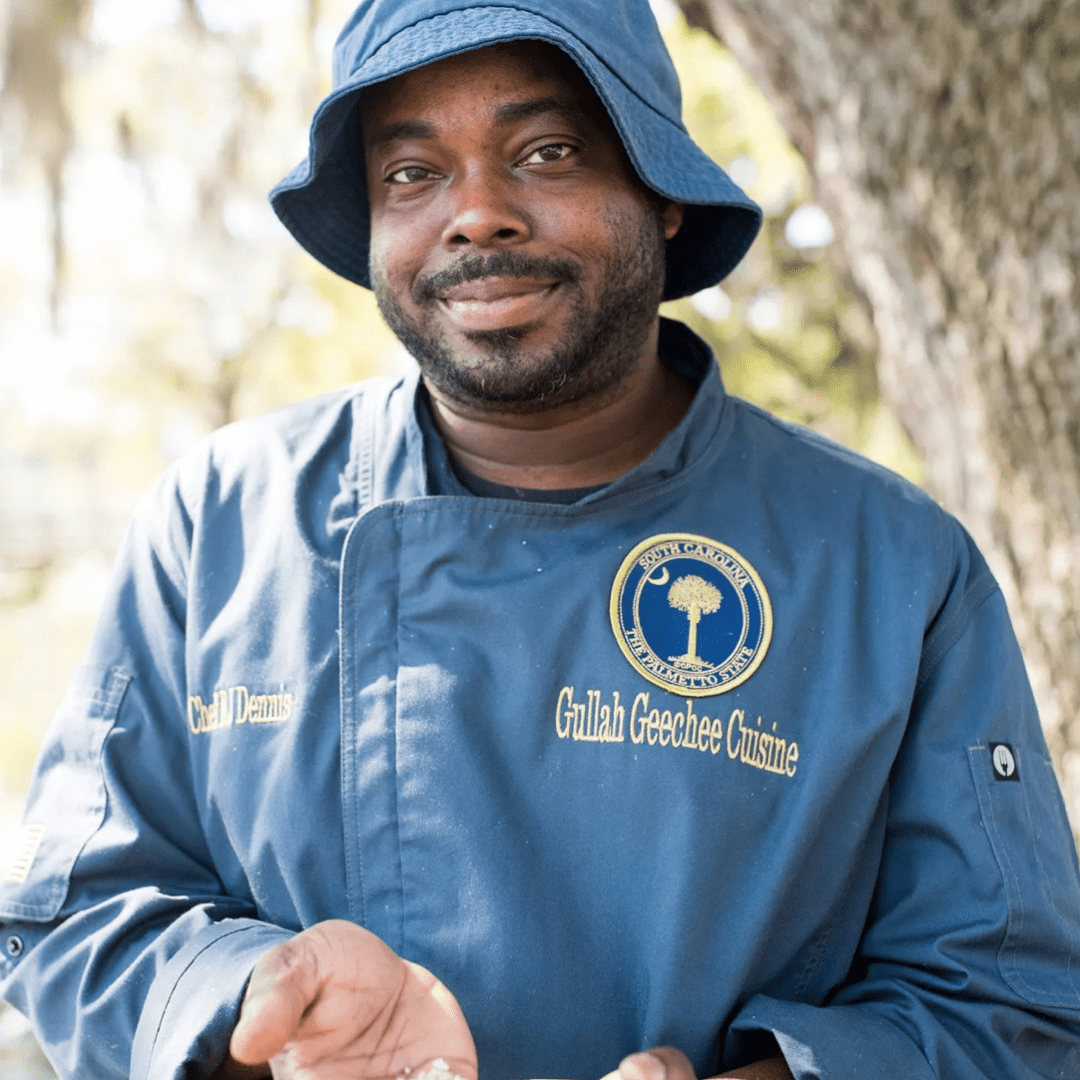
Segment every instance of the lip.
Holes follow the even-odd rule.
[[[438,297],[439,307],[456,326],[465,331],[497,330],[527,324],[542,318],[558,291],[560,281],[498,277],[463,283],[447,290]]]

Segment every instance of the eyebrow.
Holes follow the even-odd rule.
[[[587,117],[587,111],[572,101],[554,97],[544,97],[518,102],[512,102],[499,106],[495,111],[495,122],[500,125],[506,125],[536,116],[555,114],[576,117]],[[433,124],[420,120],[404,120],[389,124],[374,133],[371,138],[371,147],[382,147],[396,141],[413,139],[428,140],[436,138],[436,132]]]
[[[371,146],[380,147],[399,140],[416,139],[434,139],[435,131],[432,125],[424,121],[414,120],[405,120],[387,125],[374,133],[371,138]]]
[[[571,100],[549,96],[501,105],[496,109],[495,118],[497,124],[506,124],[540,115],[558,113],[566,116],[583,117],[587,115],[586,110]]]

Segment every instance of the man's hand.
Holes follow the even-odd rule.
[[[696,1080],[695,1072],[690,1062],[682,1052],[672,1047],[659,1047],[646,1052],[633,1054],[623,1059],[616,1071],[608,1074],[603,1080]],[[722,1074],[717,1080],[794,1080],[782,1056],[778,1056]]]
[[[262,956],[254,969],[230,1045],[231,1059],[215,1076],[256,1076],[269,1074],[280,1080],[391,1080],[436,1058],[444,1058],[451,1070],[468,1080],[478,1080],[477,1057],[471,1034],[455,998],[428,970],[401,959],[376,936],[350,922],[333,920],[317,924]],[[263,1066],[261,1074],[236,1065]]]

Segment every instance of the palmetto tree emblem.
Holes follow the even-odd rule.
[[[702,615],[712,614],[720,608],[722,598],[720,591],[702,577],[695,575],[688,575],[679,578],[673,583],[668,593],[669,606],[686,614],[689,624],[689,635],[686,653],[680,656],[670,656],[669,660],[680,668],[702,668],[708,665],[697,655],[697,629]]]
[[[665,533],[648,537],[629,551],[617,571],[611,589],[609,609],[612,629],[619,647],[628,662],[646,680],[682,697],[706,697],[723,693],[745,682],[758,668],[771,642],[773,617],[768,593],[756,570],[738,551],[709,537],[688,533]],[[687,618],[688,635],[682,655],[669,655],[681,647],[681,621],[673,612],[681,611]],[[698,633],[702,617],[724,612],[707,624],[705,636],[699,644]]]

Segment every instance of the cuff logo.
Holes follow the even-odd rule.
[[[990,743],[991,757],[996,780],[1006,781],[1018,781],[1019,777],[1014,753],[1012,747],[1006,743]]]
[[[615,638],[628,662],[651,683],[682,696],[702,697],[723,693],[741,684],[756,671],[767,651],[772,633],[772,609],[765,586],[754,568],[734,548],[695,534],[673,533],[653,536],[637,545],[625,558],[616,575],[611,592],[610,615]]]

